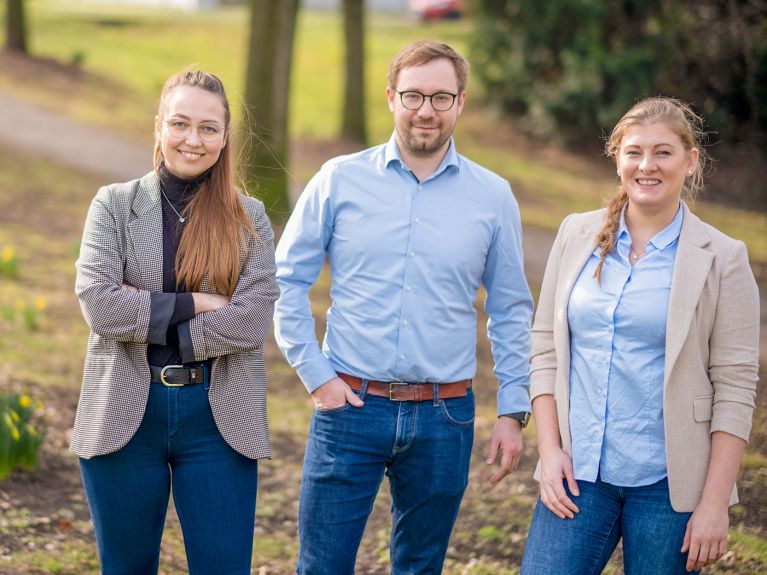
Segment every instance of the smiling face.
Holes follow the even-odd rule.
[[[616,162],[623,188],[628,194],[629,206],[651,212],[675,211],[680,200],[686,178],[694,172],[697,164],[699,153],[697,148],[686,149],[679,135],[664,123],[650,123],[648,124],[637,124],[626,129],[616,155]]]
[[[402,153],[422,157],[429,157],[443,153],[446,149],[465,101],[465,91],[459,93],[458,81],[454,65],[446,58],[436,58],[422,65],[402,68],[398,74],[396,88],[387,87],[387,98],[390,110],[393,111],[397,143]],[[428,97],[418,110],[410,110],[403,106],[398,92],[415,91],[427,95],[443,92],[459,94],[451,108],[444,112],[435,111]]]
[[[225,129],[226,111],[221,96],[198,87],[180,86],[171,90],[167,95],[161,107],[161,115],[155,118],[155,136],[159,142],[166,168],[175,175],[182,178],[190,179],[200,175],[216,163],[226,143],[227,138]],[[199,133],[211,132],[213,127],[219,128],[219,136],[205,141],[200,138]],[[177,130],[185,124],[191,127],[185,135],[174,135],[172,127]]]

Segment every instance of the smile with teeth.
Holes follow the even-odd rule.
[[[201,157],[202,157],[203,154],[179,150],[178,153],[188,160],[195,160]]]
[[[641,185],[655,185],[660,184],[660,180],[656,179],[637,179],[637,182]]]

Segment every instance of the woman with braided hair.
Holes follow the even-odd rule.
[[[626,575],[671,575],[696,571],[722,557],[726,550],[729,506],[737,501],[735,481],[750,429],[758,371],[759,304],[757,289],[744,244],[728,237],[695,216],[683,201],[700,190],[706,161],[701,120],[687,104],[670,98],[650,98],[637,103],[619,120],[606,144],[607,155],[615,159],[620,186],[606,209],[568,216],[562,223],[548,261],[533,328],[530,389],[538,437],[540,497],[534,514],[522,564],[522,575],[599,575],[621,538]]]

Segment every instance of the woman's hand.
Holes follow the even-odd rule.
[[[699,570],[704,567],[713,563],[719,559],[725,554],[727,546],[729,519],[727,502],[720,504],[708,503],[701,500],[688,522],[681,551],[682,553],[689,552],[686,567],[687,571]]]
[[[230,298],[219,294],[212,294],[196,292],[192,293],[195,309],[195,314],[212,311],[214,311],[229,304],[230,302]]]
[[[122,285],[121,283],[121,288],[124,289],[128,290],[129,291],[136,292],[140,291],[135,287],[129,284],[123,283]]]
[[[574,513],[579,513],[579,508],[568,496],[563,484],[563,479],[566,479],[570,491],[575,497],[579,495],[578,485],[574,478],[572,460],[559,446],[543,451],[539,450],[541,466],[540,486],[541,500],[545,506],[561,519],[574,518]]]

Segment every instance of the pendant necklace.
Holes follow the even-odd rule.
[[[187,219],[188,218],[182,216],[176,209],[171,202],[167,197],[164,192],[161,185],[160,190],[162,195],[175,214],[177,215],[179,222],[183,224]]]

